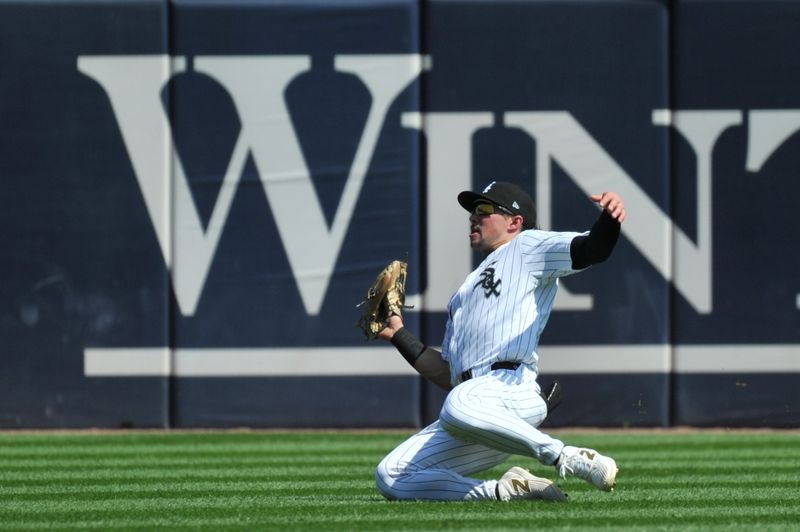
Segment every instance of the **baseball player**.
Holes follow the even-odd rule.
[[[604,261],[615,247],[626,212],[621,196],[611,191],[590,197],[603,211],[588,233],[537,230],[534,201],[523,189],[509,182],[491,182],[481,192],[463,191],[457,201],[469,212],[470,246],[486,255],[478,267],[470,273],[448,304],[448,318],[441,352],[422,344],[404,325],[400,316],[393,316],[377,337],[390,341],[418,372],[448,392],[438,420],[395,448],[376,468],[377,489],[388,499],[447,500],[491,500],[540,499],[563,502],[567,498],[553,481],[535,476],[521,467],[512,467],[498,480],[479,480],[468,475],[499,465],[511,455],[530,456],[547,465],[554,465],[562,478],[570,474],[585,480],[602,490],[611,491],[616,484],[617,466],[614,460],[593,450],[568,445],[538,430],[548,411],[537,382],[538,342],[550,314],[559,278]]]

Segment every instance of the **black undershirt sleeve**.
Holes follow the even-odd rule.
[[[605,261],[610,255],[618,239],[620,232],[620,224],[604,210],[587,235],[578,236],[573,239],[570,246],[570,252],[573,268],[577,270]]]

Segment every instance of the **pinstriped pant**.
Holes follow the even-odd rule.
[[[516,370],[496,370],[458,385],[448,394],[440,414],[440,419],[402,443],[381,461],[376,470],[376,483],[379,490],[387,499],[456,500],[495,499],[496,480],[480,480],[467,476],[502,463],[512,454],[534,457],[545,465],[555,464],[564,444],[536,429],[546,417],[546,405],[540,396],[535,372],[527,366],[521,366]]]

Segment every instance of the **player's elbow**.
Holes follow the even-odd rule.
[[[590,266],[604,262],[609,258],[613,250],[613,246],[603,246],[593,242],[583,235],[582,237],[576,237],[571,244],[570,253],[573,269],[578,270],[584,269]]]

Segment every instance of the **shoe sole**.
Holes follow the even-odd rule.
[[[568,499],[568,495],[561,490],[556,484],[550,482],[550,485],[542,491],[542,495],[541,499],[551,502],[566,502]]]
[[[614,491],[617,483],[616,478],[619,470],[616,463],[612,458],[604,457],[598,461],[596,466],[602,469],[604,474],[600,483],[594,485],[604,491]]]

